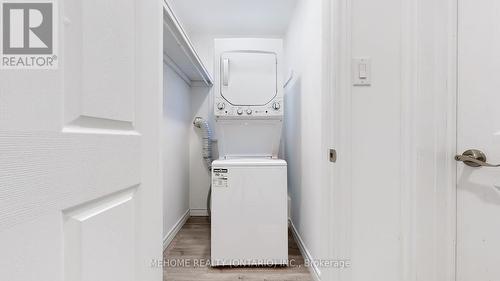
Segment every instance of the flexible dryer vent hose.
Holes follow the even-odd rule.
[[[207,121],[200,117],[196,117],[193,122],[194,126],[200,129],[202,134],[203,143],[202,144],[202,149],[203,157],[209,171],[211,171],[212,157],[212,144],[211,146],[212,138],[212,133],[210,129],[209,125]]]
[[[211,173],[212,158],[212,133],[209,125],[207,121],[200,117],[196,117],[193,122],[193,125],[201,130],[203,143],[202,144],[202,150],[203,158],[210,173]],[[211,213],[211,184],[210,186],[207,198],[207,208],[209,217]]]

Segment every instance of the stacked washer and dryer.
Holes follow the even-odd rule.
[[[285,161],[278,159],[283,122],[282,51],[282,39],[216,39],[215,44],[215,74],[214,109],[218,139],[219,159],[212,162],[211,266],[272,265],[286,265],[288,261],[287,216],[287,165]]]

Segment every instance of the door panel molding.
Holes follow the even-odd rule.
[[[137,184],[141,181],[140,163],[135,160],[140,159],[140,136],[116,136],[63,134],[56,132],[6,132],[0,130],[0,154],[4,161],[0,161],[0,186],[6,186],[0,190],[0,198],[8,198],[5,204],[0,204],[0,230],[7,229],[16,225],[35,220],[39,217],[46,215],[54,209],[65,209],[81,203],[82,197],[91,200]]]
[[[113,120],[81,115],[76,119],[64,126],[62,132],[65,133],[78,133],[101,134],[129,135],[141,135],[136,131],[135,131],[131,122]]]
[[[108,196],[87,202],[63,212],[64,260],[64,280],[73,281],[88,281],[100,279],[113,280],[133,280],[135,274],[133,265],[135,252],[135,218],[137,214],[135,206],[135,192],[139,186],[135,186]],[[107,249],[104,253],[98,249]]]
[[[136,27],[135,0],[71,0],[64,3],[63,27],[63,55],[65,107],[65,123],[81,123],[90,118],[95,118],[91,124],[101,127],[99,122],[106,120],[130,123],[128,126],[133,127],[135,117],[136,67],[137,62],[136,51],[136,45],[130,42],[136,42]],[[104,122],[103,126],[113,125],[109,122]],[[119,122],[117,129],[121,129]]]

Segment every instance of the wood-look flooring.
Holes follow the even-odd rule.
[[[240,267],[234,268],[226,267],[218,268],[213,268],[201,261],[209,261],[210,257],[210,224],[208,218],[204,217],[191,217],[182,228],[165,251],[163,255],[166,262],[164,269],[164,281],[224,281],[235,280],[258,281],[313,281],[308,268],[304,266],[304,260],[289,230],[289,259],[294,261],[293,265],[286,267]]]

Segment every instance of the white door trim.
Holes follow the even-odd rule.
[[[401,280],[410,281],[416,281],[416,227],[415,223],[416,207],[415,197],[417,184],[416,179],[416,130],[415,117],[418,82],[418,1],[410,0],[402,0],[401,5],[401,78],[401,150],[400,155],[401,168],[400,172],[401,184],[401,191],[400,195],[401,201],[400,209],[401,233],[401,251],[400,268],[399,272]]]
[[[163,9],[160,1],[141,1],[140,9],[135,10],[139,20],[138,24],[137,39],[136,49],[141,52],[136,66],[137,86],[137,117],[137,130],[142,135],[141,142],[142,157],[141,162],[141,176],[143,188],[148,190],[142,192],[138,200],[141,211],[138,215],[138,231],[135,236],[138,241],[150,241],[137,250],[136,254],[137,258],[136,271],[138,280],[158,281],[162,279],[162,270],[151,266],[151,261],[162,259],[163,225],[162,213],[163,199],[163,184],[161,153],[161,139],[160,135],[161,129],[163,94],[163,54],[162,50],[163,42],[162,38],[163,26]]]
[[[401,171],[402,185],[401,196],[402,280],[409,281],[423,280],[430,281],[455,281],[456,212],[456,164],[453,158],[456,152],[457,46],[457,0],[405,0],[403,6],[402,39],[402,131]]]
[[[324,134],[323,138],[325,158],[327,162],[328,149],[333,148],[337,151],[337,163],[328,163],[325,174],[324,195],[325,218],[323,220],[327,229],[323,232],[327,235],[324,240],[328,250],[325,254],[328,259],[350,259],[351,254],[351,129],[349,125],[351,121],[351,12],[351,3],[347,0],[323,0],[324,19],[323,24],[324,29],[323,54],[324,59],[323,72],[323,130]],[[324,268],[322,272],[322,280],[351,280],[351,268],[338,269],[332,268]]]

